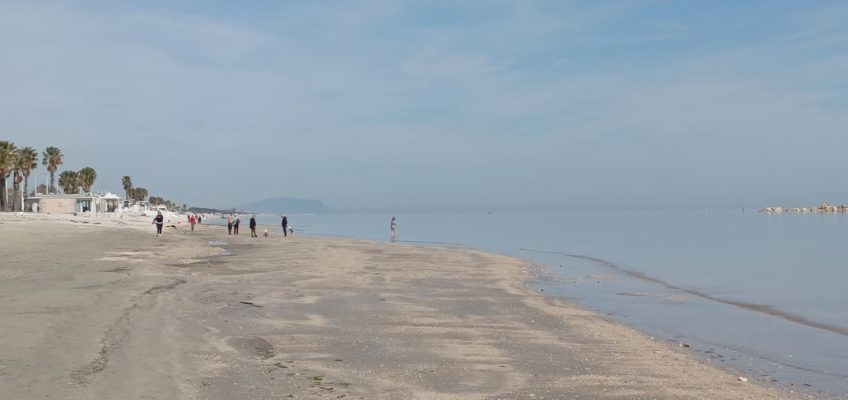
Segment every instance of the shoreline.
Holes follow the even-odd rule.
[[[156,241],[149,223],[127,224],[148,231],[124,235],[111,235],[113,229],[73,229],[81,223],[46,224],[25,218],[24,231],[62,237],[58,244],[73,242],[73,232],[84,231],[106,244],[88,243],[93,252],[108,253],[132,247],[131,255],[103,255],[95,260],[102,268],[124,269],[118,286],[96,286],[94,282],[79,282],[71,292],[86,296],[96,291],[100,298],[135,292],[92,326],[113,327],[100,330],[101,350],[95,345],[78,355],[93,364],[91,378],[79,384],[76,399],[94,393],[122,393],[133,399],[131,388],[118,388],[117,377],[137,383],[154,378],[134,365],[164,364],[173,376],[164,387],[178,398],[308,397],[318,394],[371,398],[527,398],[532,393],[538,398],[584,397],[599,398],[809,398],[777,388],[738,381],[737,377],[697,360],[693,356],[575,304],[531,289],[534,277],[525,261],[475,250],[304,236],[250,240],[249,233],[233,238],[217,225],[201,225],[195,234],[185,234],[183,225]],[[169,332],[167,350],[146,355],[140,343],[151,343],[141,332],[159,326]],[[27,276],[23,263],[14,257],[1,276]],[[0,215],[0,237],[8,241],[17,224]],[[75,279],[99,282],[102,271]],[[56,266],[73,261],[45,254]],[[15,295],[0,300],[27,308]],[[104,366],[98,357],[105,348],[110,358]],[[228,242],[219,249],[208,245],[215,240]],[[33,330],[50,325],[35,320]],[[117,315],[128,309],[134,310],[125,318]],[[233,255],[214,257],[223,249]],[[68,332],[71,341],[82,339]],[[124,339],[108,339],[121,333]]]

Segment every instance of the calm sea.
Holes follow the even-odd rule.
[[[398,239],[403,242],[464,246],[520,257],[547,266],[556,276],[538,281],[535,289],[568,298],[638,329],[658,339],[677,342],[703,359],[751,379],[770,382],[828,397],[848,397],[848,215],[793,214],[768,215],[755,212],[694,210],[690,211],[644,211],[398,214]],[[331,214],[327,215],[289,215],[297,234],[388,240],[390,214]],[[260,224],[279,225],[278,216],[260,216]]]

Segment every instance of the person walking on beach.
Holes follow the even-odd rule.
[[[391,236],[391,240],[392,242],[396,241],[397,235],[397,225],[396,218],[392,217],[390,224]]]
[[[233,234],[237,236],[238,234],[239,236],[239,231],[240,219],[236,213],[235,218],[235,220],[233,224]]]
[[[251,237],[253,237],[255,238],[259,236],[256,233],[256,222],[255,215],[252,215],[249,222],[249,226],[251,231]]]
[[[228,214],[227,217],[227,221],[228,235],[232,235],[233,231],[233,216],[232,214]]]
[[[281,223],[283,232],[284,233],[284,237],[287,237],[288,235],[288,221],[287,216],[284,215],[283,214]]]
[[[201,224],[202,222],[202,217],[201,215],[197,215],[197,224]]]
[[[193,232],[195,227],[196,221],[197,223],[196,216],[194,215],[190,215],[189,218],[189,223],[191,227],[191,231]]]
[[[160,211],[154,218],[152,223],[156,225],[157,235],[157,237],[160,237],[162,233],[162,229],[164,224],[164,217]]]

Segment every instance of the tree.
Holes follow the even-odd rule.
[[[79,177],[77,172],[73,171],[63,171],[59,177],[59,184],[62,188],[64,193],[69,194],[77,194],[80,186],[78,181]]]
[[[133,187],[133,185],[132,180],[130,176],[124,176],[122,179],[122,184],[125,191],[127,200],[130,200],[131,196],[131,191]]]
[[[6,141],[0,141],[0,191],[0,211],[6,211],[7,207],[7,198],[8,194],[6,184],[6,180],[14,168],[16,155],[15,146],[13,143]]]
[[[38,164],[38,154],[36,150],[31,147],[25,147],[19,150],[18,155],[20,166],[24,179],[24,193],[29,197],[28,182],[28,178],[33,170],[37,168]]]
[[[16,156],[15,164],[16,163],[15,167],[13,171],[13,198],[11,202],[12,207],[12,211],[22,211],[23,208],[20,199],[20,193],[21,185],[20,185],[23,180],[23,176],[19,168],[18,160]]]
[[[21,184],[24,180],[24,175],[23,170],[29,166],[28,161],[22,157],[21,148],[14,151],[13,164],[13,196],[12,207],[13,211],[23,211],[23,203],[21,199]]]
[[[56,193],[54,174],[57,170],[59,166],[63,164],[63,155],[60,149],[56,147],[50,147],[45,148],[47,149],[42,153],[43,157],[43,163],[47,168],[50,174],[50,185],[49,189],[50,193]]]
[[[96,180],[97,176],[96,172],[93,168],[89,167],[85,167],[78,172],[78,183],[83,189],[85,193],[90,193],[93,185]]]
[[[148,193],[147,189],[143,188],[134,188],[132,189],[131,190],[131,196],[133,200],[138,201],[142,201],[146,199],[148,194]]]

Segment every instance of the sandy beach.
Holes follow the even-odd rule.
[[[225,227],[202,225],[189,234],[184,224],[176,224],[157,239],[149,221],[9,215],[0,218],[0,399],[300,399],[323,398],[366,399],[786,399],[807,397],[750,381],[695,360],[685,350],[658,341],[572,304],[529,288],[539,269],[521,260],[469,250],[297,236],[252,239],[245,224],[240,237],[227,236]]]

